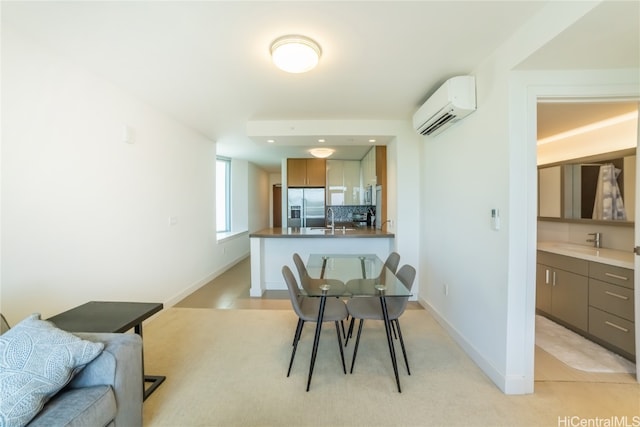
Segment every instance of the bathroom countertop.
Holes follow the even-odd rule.
[[[601,263],[630,269],[634,269],[634,254],[631,250],[626,251],[604,248],[596,248],[592,246],[580,245],[568,242],[546,241],[541,241],[537,243],[537,249],[543,251]]]

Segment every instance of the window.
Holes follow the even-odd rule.
[[[231,161],[229,158],[217,157],[216,162],[216,227],[218,233],[231,231],[231,205],[230,201],[231,187],[230,177]]]

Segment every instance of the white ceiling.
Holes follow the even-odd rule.
[[[217,142],[219,154],[247,159],[271,171],[278,170],[281,157],[308,157],[306,150],[315,140],[286,141],[288,145],[268,144],[258,138],[247,138],[246,122],[268,120],[406,120],[442,82],[454,75],[467,74],[547,3],[545,1],[351,1],[307,1],[285,2],[261,1],[55,2],[2,2],[2,24],[49,48],[114,83],[158,109],[165,112]],[[639,2],[607,2],[522,64],[522,68],[617,67],[638,66]],[[324,51],[318,68],[303,75],[291,75],[278,70],[270,63],[269,45],[275,38],[293,32],[316,39]],[[323,145],[337,148],[336,158],[361,158],[367,150],[369,137],[377,138],[380,145],[389,139],[383,135],[333,136]]]

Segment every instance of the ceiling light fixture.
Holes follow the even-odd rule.
[[[317,65],[321,54],[321,48],[315,41],[307,37],[299,35],[287,35],[279,38],[274,41],[271,46],[271,53],[273,62],[276,66],[284,71],[291,73],[303,73],[311,70]]]
[[[335,151],[335,150],[328,148],[314,148],[310,150],[309,149],[310,154],[315,157],[318,158],[326,158],[332,155]]]

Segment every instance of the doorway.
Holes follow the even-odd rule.
[[[537,101],[537,167],[545,165],[562,170],[563,174],[558,183],[561,187],[557,193],[558,201],[557,217],[538,217],[536,226],[538,241],[560,241],[589,247],[587,232],[603,230],[610,240],[602,247],[626,252],[634,245],[635,237],[634,224],[637,217],[636,205],[640,192],[636,184],[636,150],[640,139],[638,125],[638,100],[622,100],[546,99],[539,97]],[[540,308],[541,295],[536,291],[536,332],[534,362],[534,381],[547,381],[625,382],[634,384],[637,380],[637,367],[621,357],[607,355],[608,350],[580,336],[590,334],[543,312],[548,308]],[[571,204],[571,181],[563,172],[576,169],[573,160],[613,158],[621,152],[630,166],[627,181],[634,190],[623,197],[629,213],[626,224],[619,222],[593,221],[582,216],[573,217],[571,210],[565,206]],[[565,340],[573,340],[583,353],[591,355],[599,353],[611,363],[598,364],[598,360],[575,360],[569,355],[564,355],[559,347],[553,355],[547,341],[545,350],[539,344],[548,339],[549,328],[556,328],[556,333],[567,334]],[[544,280],[543,266],[537,258],[537,291]],[[538,206],[544,198],[544,185],[539,181]],[[582,309],[585,319],[594,309],[590,304]],[[584,282],[587,294],[592,280],[585,277]],[[584,189],[575,191],[579,198]],[[586,369],[591,362],[595,364],[592,369]],[[631,270],[634,262],[629,261]],[[567,346],[569,351],[576,350]],[[605,341],[600,343],[608,347]],[[547,317],[540,317],[541,312]]]
[[[272,216],[273,228],[282,228],[282,188],[281,184],[274,184],[272,190],[272,201],[273,205],[272,212]]]

